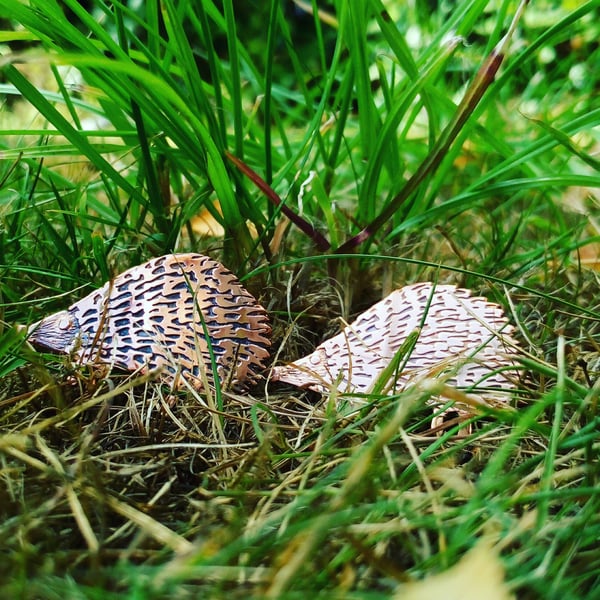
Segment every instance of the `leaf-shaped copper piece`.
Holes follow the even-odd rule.
[[[470,291],[449,285],[436,285],[432,283],[420,283],[398,289],[363,313],[339,334],[323,343],[311,354],[288,365],[275,367],[271,372],[271,379],[321,392],[336,388],[341,392],[350,394],[371,392],[394,357],[399,358],[397,373],[392,373],[393,384],[388,391],[398,390],[422,377],[447,375],[447,383],[469,391],[476,389],[497,390],[496,398],[514,386],[510,382],[516,378],[513,361],[515,346],[510,337],[512,330],[500,307],[481,297],[472,297]],[[401,346],[408,341],[404,359],[398,356],[406,349]]]
[[[161,368],[160,380],[174,387],[182,387],[184,377],[197,389],[201,389],[204,376],[211,385],[215,382],[214,363],[220,383],[236,385],[255,382],[269,354],[271,328],[265,311],[243,287],[235,276],[218,262],[199,254],[173,254],[157,258],[126,271],[66,310],[47,317],[30,328],[29,340],[35,345],[54,351],[68,353],[77,361],[84,364],[107,363],[123,369],[145,372]]]

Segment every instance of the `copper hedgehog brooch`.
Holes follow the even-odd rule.
[[[105,363],[127,370],[145,372],[160,369],[160,380],[176,389],[184,386],[183,378],[198,390],[215,383],[215,372],[221,384],[236,386],[253,383],[264,368],[269,354],[271,330],[266,312],[231,272],[218,262],[198,254],[175,254],[160,257],[128,270],[65,310],[52,315],[31,326],[29,340],[35,345],[48,350],[70,354],[73,360],[82,364]]]

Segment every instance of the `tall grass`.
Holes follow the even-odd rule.
[[[515,3],[463,0],[428,11],[382,0],[308,4],[312,11],[275,0],[249,8],[231,1],[103,2],[1,0],[0,216],[0,489],[1,591],[14,597],[220,597],[389,597],[400,583],[451,567],[482,536],[491,539],[502,559],[509,587],[521,598],[589,598],[599,587],[598,400],[597,202],[598,174],[598,3],[531,3],[513,34],[494,80],[482,69],[512,23]],[[412,389],[392,398],[373,398],[360,413],[345,413],[343,400],[269,388],[227,398],[225,414],[194,393],[173,401],[158,386],[70,368],[67,361],[30,352],[15,324],[31,322],[70,303],[128,266],[170,251],[197,251],[215,256],[245,279],[271,312],[279,357],[297,358],[334,329],[334,317],[352,315],[393,287],[428,277],[469,286],[502,303],[516,325],[523,349],[523,380],[512,409],[473,417],[473,433],[457,440],[458,424],[437,436],[428,434],[430,389]],[[215,235],[197,224],[199,217],[217,222],[224,233]],[[477,103],[463,100],[480,91]]]

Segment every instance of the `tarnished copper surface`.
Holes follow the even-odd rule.
[[[341,392],[350,394],[371,392],[394,356],[398,359],[398,371],[391,374],[385,390],[391,393],[420,378],[433,377],[446,377],[448,384],[467,390],[485,390],[501,394],[513,387],[511,383],[516,377],[513,361],[515,350],[515,343],[510,337],[512,330],[500,307],[481,297],[472,297],[469,291],[449,285],[436,285],[432,283],[420,283],[398,289],[363,313],[340,333],[322,343],[313,353],[290,364],[273,368],[270,379],[322,392],[335,388]]]
[[[265,311],[231,272],[218,262],[198,254],[174,254],[160,257],[128,270],[67,309],[46,318],[31,327],[29,339],[33,344],[53,351],[69,353],[75,361],[85,364],[107,363],[123,369],[144,372],[159,369],[161,380],[174,387],[182,387],[184,377],[195,389],[202,389],[204,378],[212,386],[215,382],[215,370],[221,384],[234,385],[253,383],[262,369],[269,353],[271,331]]]

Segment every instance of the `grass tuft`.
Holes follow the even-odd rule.
[[[75,0],[0,1],[0,385],[0,596],[27,598],[142,598],[217,597],[290,598],[380,598],[399,594],[400,586],[450,569],[483,539],[499,558],[506,586],[520,598],[589,598],[600,586],[600,520],[598,383],[600,346],[598,187],[598,3],[529,3],[505,47],[501,43],[515,17],[515,3],[466,0],[432,6],[385,2],[272,2],[249,6],[229,1],[90,2],[87,9]],[[23,327],[64,308],[130,266],[171,251],[206,253],[226,263],[272,315],[274,362],[293,361],[339,330],[339,317],[349,320],[396,287],[426,279],[466,286],[502,305],[514,324],[522,347],[521,378],[511,406],[472,414],[469,433],[451,420],[438,433],[430,429],[435,381],[385,397],[372,393],[358,410],[337,394],[320,395],[264,382],[247,393],[199,394],[191,390],[174,395],[151,379],[96,366],[75,367],[64,357],[34,352],[26,343]]]

